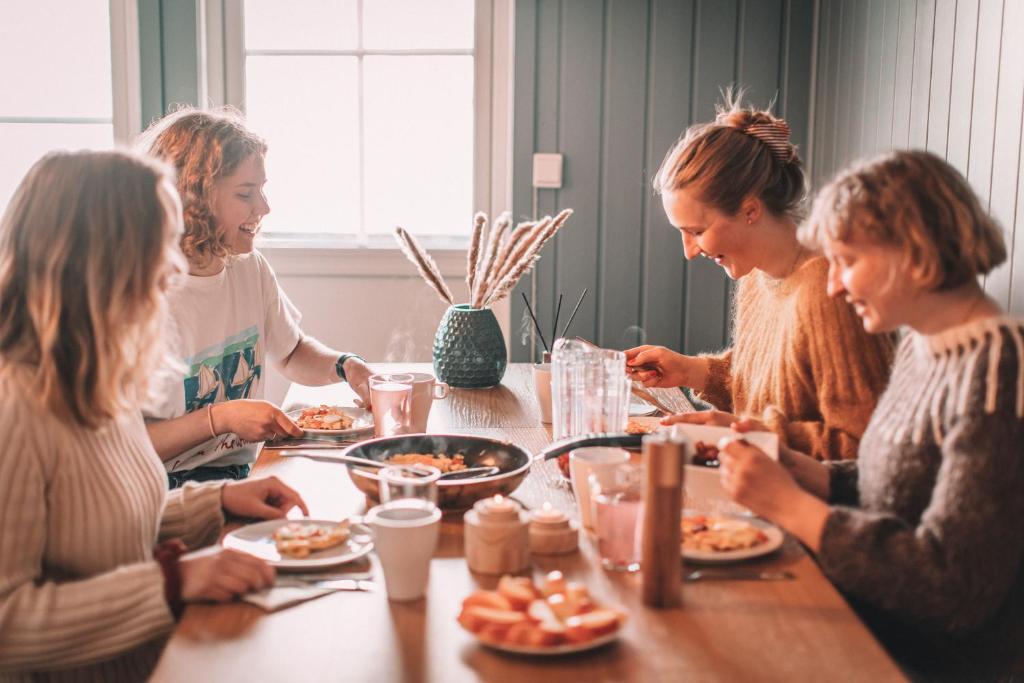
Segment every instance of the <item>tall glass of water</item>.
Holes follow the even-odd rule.
[[[374,419],[374,436],[390,436],[411,433],[412,397],[414,378],[412,374],[404,373],[385,373],[372,375],[369,379],[371,406]]]
[[[574,339],[558,339],[552,357],[552,414],[553,436],[557,439],[591,433],[624,432],[628,421],[629,380],[625,372],[625,354],[620,351],[598,348]]]

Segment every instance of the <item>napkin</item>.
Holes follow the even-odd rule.
[[[336,591],[337,589],[313,586],[275,586],[256,592],[247,594],[242,597],[243,601],[253,604],[268,612],[272,612],[292,606]]]

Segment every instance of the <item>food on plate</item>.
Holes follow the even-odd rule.
[[[549,574],[539,588],[531,579],[524,577],[502,576],[495,591],[478,590],[465,599],[458,620],[463,627],[485,642],[497,645],[515,645],[539,648],[585,643],[618,630],[627,618],[621,611],[599,605],[592,599],[586,586],[575,582],[567,582],[561,572],[555,571]]]
[[[424,465],[436,467],[443,473],[463,470],[467,468],[463,455],[457,454],[453,456],[449,456],[442,454],[405,453],[391,456],[387,458],[385,462],[389,464],[402,465]]]
[[[625,431],[630,434],[647,434],[654,433],[660,426],[655,422],[643,422],[635,420],[629,420]]]
[[[273,534],[273,539],[279,553],[284,557],[292,559],[301,559],[309,556],[311,552],[325,549],[341,545],[348,540],[350,532],[348,519],[334,525],[327,525],[316,523],[290,522],[278,528]]]
[[[303,409],[296,422],[299,427],[305,429],[328,430],[343,430],[350,429],[354,423],[354,418],[344,412],[342,408],[325,405]]]
[[[566,479],[570,479],[570,470],[569,466],[570,462],[570,455],[567,453],[557,457],[557,464],[561,473]]]
[[[685,515],[681,522],[684,550],[698,551],[725,552],[751,548],[768,541],[767,535],[760,529],[746,521],[735,519],[701,515]]]
[[[703,441],[698,441],[695,445],[695,453],[692,459],[692,464],[700,466],[716,468],[719,467],[719,450],[717,446]]]

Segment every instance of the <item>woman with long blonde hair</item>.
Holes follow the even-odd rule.
[[[166,475],[150,441],[139,408],[163,353],[160,335],[167,284],[184,265],[177,243],[181,232],[180,206],[170,170],[161,164],[123,152],[50,153],[34,165],[16,191],[0,223],[0,432],[6,441],[0,452],[0,675],[46,671],[55,676],[141,679],[145,674],[128,651],[167,633],[185,601],[226,599],[273,583],[274,570],[260,559],[227,549],[186,556],[183,550],[213,543],[224,523],[224,511],[246,516],[281,517],[293,506],[306,507],[296,493],[273,478],[228,485],[191,485],[168,495]]]
[[[767,111],[745,108],[728,95],[714,122],[692,126],[668,152],[653,182],[670,223],[680,233],[685,259],[707,257],[738,282],[733,310],[733,344],[721,352],[690,356],[659,346],[641,346],[627,351],[627,366],[634,378],[650,386],[688,386],[717,410],[671,416],[665,422],[695,422],[728,426],[740,416],[759,418],[763,427],[776,432],[783,443],[824,460],[853,458],[878,396],[886,385],[893,347],[890,337],[865,333],[850,305],[826,296],[827,261],[801,245],[796,236],[806,194],[804,174],[786,122]]]

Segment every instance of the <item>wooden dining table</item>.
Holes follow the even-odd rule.
[[[463,598],[480,587],[493,588],[498,577],[473,575],[464,560],[462,514],[445,515],[425,598],[409,603],[388,601],[377,561],[372,563],[378,589],[371,592],[335,592],[270,614],[245,602],[190,605],[169,640],[153,674],[154,681],[444,681],[685,681],[905,681],[898,667],[802,547],[790,537],[773,556],[745,563],[741,568],[789,572],[796,578],[782,581],[719,580],[684,583],[682,608],[654,610],[641,604],[640,575],[602,570],[592,538],[582,535],[578,554],[533,557],[532,575],[536,580],[555,569],[588,586],[596,600],[619,607],[629,615],[617,642],[593,651],[558,657],[508,655],[482,646],[456,622]],[[453,389],[446,399],[434,402],[428,425],[429,432],[470,434],[511,440],[536,455],[551,441],[550,426],[541,424],[529,364],[510,364],[500,385],[486,389]],[[275,475],[302,493],[314,518],[340,519],[365,512],[367,501],[350,480],[344,464],[285,457],[264,448],[254,468],[254,475]],[[554,462],[537,461],[513,497],[532,509],[548,502],[577,519],[575,500]],[[291,386],[283,405],[350,404],[355,396],[346,384],[319,387]],[[693,410],[679,390],[659,390],[659,396],[680,411]],[[430,364],[373,364],[374,369],[431,372]]]

